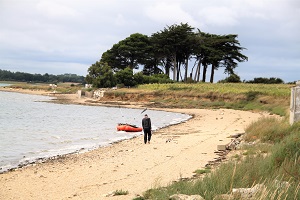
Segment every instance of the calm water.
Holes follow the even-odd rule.
[[[116,127],[117,123],[130,123],[140,126],[143,115],[141,113],[144,109],[135,109],[117,108],[94,106],[72,105],[64,105],[44,102],[51,99],[50,97],[35,95],[30,95],[7,92],[0,92],[0,172],[34,161],[39,158],[45,158],[79,151],[83,152],[107,145],[117,141],[127,139],[142,134],[142,132],[135,133],[117,132]],[[173,124],[188,120],[191,116],[183,114],[159,111],[147,110],[145,113],[151,118],[154,130]]]

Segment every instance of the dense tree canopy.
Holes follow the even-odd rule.
[[[140,34],[141,33],[136,33],[131,35],[127,38],[123,40],[118,43],[113,45],[113,47],[104,53],[103,54],[101,58],[101,62],[106,63],[107,63],[116,71],[122,70],[128,67],[132,69],[137,69],[139,64],[145,64],[145,60],[147,56],[148,50],[151,47],[150,42],[148,36]]]
[[[246,81],[246,83],[253,83],[268,84],[281,84],[285,82],[282,79],[273,77],[269,78],[257,77],[259,78],[255,78],[252,80]]]
[[[86,77],[86,81],[91,84],[93,84],[94,87],[99,87],[97,88],[104,87],[113,87],[117,84],[116,79],[111,68],[107,63],[99,62],[97,61],[96,63],[91,66],[88,70],[89,74]]]
[[[13,81],[32,82],[45,82],[50,83],[65,82],[85,83],[85,79],[84,76],[79,76],[75,74],[68,74],[68,73],[60,75],[54,75],[46,73],[44,75],[40,74],[33,74],[22,72],[13,72],[6,70],[1,70],[0,68],[0,80],[3,81]]]
[[[246,48],[241,47],[236,34],[220,35],[205,33],[199,30],[195,31],[190,25],[181,23],[165,27],[162,31],[159,31],[149,36],[138,33],[135,33],[113,45],[112,48],[103,53],[100,59],[101,63],[107,63],[114,73],[119,73],[123,70],[134,69],[140,70],[144,75],[151,76],[155,74],[165,74],[169,77],[172,77],[173,81],[187,81],[188,78],[196,82],[200,81],[201,70],[202,72],[202,77],[201,81],[205,82],[208,67],[211,67],[211,73],[210,82],[214,82],[214,71],[222,67],[225,73],[229,75],[234,74],[234,70],[238,66],[238,62],[242,62],[247,61],[247,57],[240,52]],[[88,70],[89,74],[87,80],[90,83],[94,83],[93,77],[97,77],[92,73],[97,73],[97,70]],[[189,70],[189,61],[193,59],[195,61],[194,66]],[[99,65],[92,64],[91,68],[99,67]]]

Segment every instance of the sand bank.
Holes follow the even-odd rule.
[[[167,111],[186,113],[195,116],[187,122],[161,129],[154,133],[150,144],[144,144],[142,136],[127,140],[105,147],[100,148],[83,154],[74,154],[62,159],[58,159],[22,168],[16,171],[0,174],[0,199],[96,199],[131,199],[149,189],[160,186],[164,186],[181,178],[189,178],[193,176],[196,169],[204,168],[205,165],[216,157],[214,153],[218,144],[223,144],[227,143],[231,140],[228,136],[238,133],[243,133],[245,128],[248,124],[267,114],[223,109],[214,110],[196,109],[163,109]],[[130,193],[125,196],[106,196],[116,190],[128,191]],[[78,103],[85,103],[82,98]],[[153,118],[156,116],[149,116]]]

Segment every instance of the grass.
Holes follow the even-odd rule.
[[[255,95],[262,94],[262,95],[282,97],[289,95],[290,91],[291,85],[283,84],[257,84],[235,83],[218,84],[202,83],[191,84],[177,83],[171,84],[153,84],[139,85],[138,89],[148,90],[172,91],[180,91],[190,93],[188,92],[207,93],[208,90],[212,93],[223,94],[236,94]]]
[[[114,191],[114,196],[126,195],[130,193],[126,190],[121,190],[123,189]]]
[[[245,137],[246,142],[247,141],[254,141],[258,139],[259,138],[261,142],[278,142],[282,140],[285,136],[289,134],[291,130],[290,130],[288,122],[284,119],[280,119],[273,117],[266,117],[268,118],[263,118],[258,121],[254,122],[248,127],[244,130],[248,133]]]
[[[211,168],[209,167],[204,168],[206,169],[199,169],[194,171],[195,174],[200,175],[206,174],[211,172]]]
[[[271,84],[267,85],[263,84],[229,83],[224,84],[222,83],[213,84],[207,83],[196,83],[192,84],[176,83],[168,84],[151,84],[141,85],[136,88],[123,88],[119,90],[108,92],[110,93],[114,93],[116,98],[120,97],[120,101],[126,99],[118,93],[122,92],[125,95],[129,95],[132,101],[136,95],[135,100],[141,100],[154,102],[156,106],[161,104],[161,107],[194,108],[225,108],[243,110],[261,110],[282,116],[286,116],[289,103],[291,85],[283,84]]]

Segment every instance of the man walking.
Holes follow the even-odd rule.
[[[144,117],[142,120],[142,125],[144,132],[144,141],[145,145],[147,142],[147,140],[150,145],[151,135],[151,119],[147,117],[149,116],[146,113]]]

